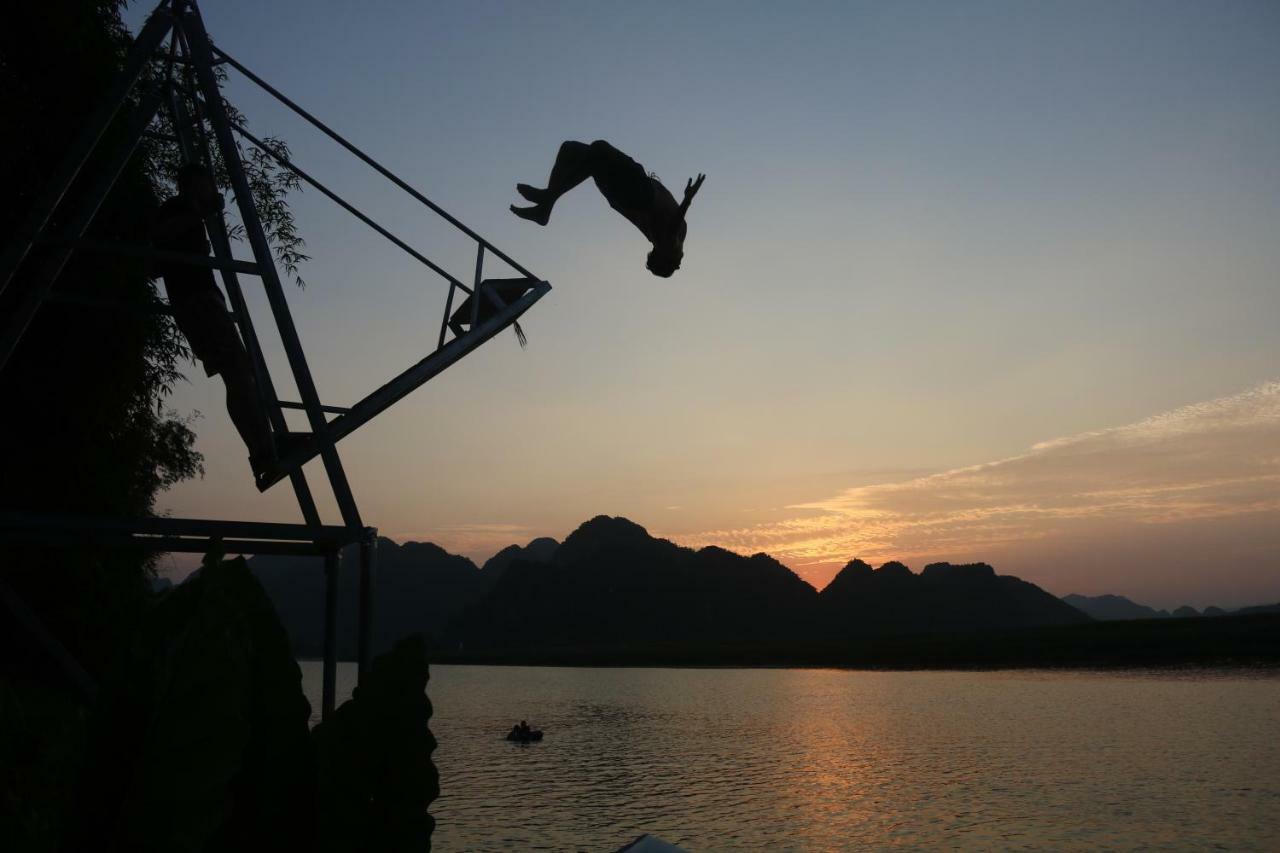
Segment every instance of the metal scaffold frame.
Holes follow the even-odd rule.
[[[256,482],[262,492],[287,477],[305,523],[287,524],[164,518],[95,518],[28,513],[0,513],[0,541],[133,546],[159,551],[204,552],[215,546],[227,553],[312,555],[323,557],[326,570],[324,716],[332,711],[335,699],[337,591],[342,548],[358,544],[360,558],[358,668],[363,675],[371,657],[376,529],[364,525],[335,444],[509,326],[551,287],[211,42],[195,0],[162,0],[141,29],[123,66],[0,258],[0,295],[16,280],[23,282],[13,311],[0,328],[0,371],[6,365],[43,302],[60,299],[55,283],[74,252],[115,254],[202,266],[218,271],[253,370],[273,434],[290,438],[277,466]],[[322,404],[287,302],[265,227],[256,209],[239,142],[250,144],[449,283],[436,348],[350,407]],[[365,214],[230,117],[219,87],[219,65],[238,72],[476,243],[474,279],[467,285]],[[215,150],[228,178],[252,262],[233,257],[231,231],[220,212],[205,220],[213,257],[186,255],[145,246],[87,240],[85,236],[98,210],[145,135],[159,136],[151,127],[162,110],[168,117],[184,161],[212,165]],[[279,399],[238,276],[256,276],[261,281],[300,402]],[[341,517],[341,525],[323,525],[302,466],[319,456]],[[74,203],[63,203],[113,124],[123,122],[123,142],[102,156]],[[499,258],[520,276],[516,279],[483,279],[486,254]],[[309,433],[289,433],[284,409],[305,411]],[[61,301],[98,305],[110,302],[105,299],[69,297]],[[457,290],[468,295],[462,307],[451,315]]]

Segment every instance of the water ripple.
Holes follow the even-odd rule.
[[[882,673],[815,670],[687,670],[434,667],[430,684],[442,795],[433,805],[436,851],[541,850],[612,850],[641,832],[653,833],[692,850],[830,850],[941,847],[960,849],[1272,849],[1280,829],[1280,679],[1215,673]],[[517,746],[501,737],[521,717],[548,733],[542,743]],[[316,704],[320,666],[305,662],[305,683]],[[348,692],[354,671],[343,665],[339,684]]]

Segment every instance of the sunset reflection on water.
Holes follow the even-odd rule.
[[[437,821],[433,850],[611,850],[640,833],[653,833],[690,850],[824,850],[934,847],[1001,848],[1024,845],[1087,849],[1101,845],[1260,848],[1280,830],[1280,677],[1242,673],[855,672],[831,670],[705,670],[434,667],[429,691],[443,796],[430,808]],[[502,741],[501,735],[521,717],[547,732],[545,742],[523,748]],[[309,696],[318,693],[319,666],[304,663]],[[339,672],[349,689],[351,668]]]

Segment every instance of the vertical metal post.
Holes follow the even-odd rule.
[[[474,289],[472,294],[473,304],[472,309],[471,328],[473,331],[478,324],[478,320],[482,296],[481,292],[482,284],[482,273],[485,245],[479,242],[477,253],[474,283]]]
[[[370,664],[372,657],[372,635],[374,615],[374,595],[376,544],[377,530],[367,527],[360,543],[360,582],[358,644],[358,678],[362,680]]]
[[[324,655],[322,685],[322,720],[328,720],[335,708],[336,696],[337,632],[338,585],[341,562],[341,551],[336,549],[324,555],[326,585],[324,627]]]
[[[70,242],[80,239],[90,226],[100,207],[131,158],[148,125],[159,108],[160,98],[158,94],[152,93],[145,96],[131,117],[126,138],[103,166],[103,170],[79,204],[64,228],[59,229],[57,236],[63,243],[42,265],[33,277],[28,290],[9,318],[0,337],[0,370],[7,363],[42,303],[52,289],[72,253]]]
[[[363,528],[362,523],[339,456],[327,431],[327,422],[293,322],[269,245],[253,202],[252,194],[213,71],[211,47],[200,16],[193,7],[181,17],[180,23],[192,52],[192,59],[200,84],[208,117],[233,186],[243,225],[261,272],[263,282],[304,407],[345,525],[350,528]]]
[[[450,316],[454,294],[456,290],[456,284],[451,280],[443,316],[441,323],[440,331],[437,349],[443,347],[447,326]]]
[[[98,102],[98,106],[42,193],[35,201],[26,219],[19,228],[15,240],[7,246],[0,262],[0,294],[5,290],[35,242],[42,235],[52,215],[99,142],[172,25],[172,20],[167,10],[158,10],[151,15],[131,48],[124,67]]]

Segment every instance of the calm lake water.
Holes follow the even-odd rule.
[[[645,831],[692,850],[861,850],[891,848],[1116,848],[1280,850],[1280,678],[1269,672],[878,672],[772,669],[613,669],[435,666],[429,686],[442,794],[430,809],[437,821],[434,851],[529,850],[611,851]],[[547,732],[544,742],[521,747],[500,738],[521,717]],[[304,684],[318,715],[321,664],[303,661]],[[339,666],[340,696],[349,696],[355,666]]]

